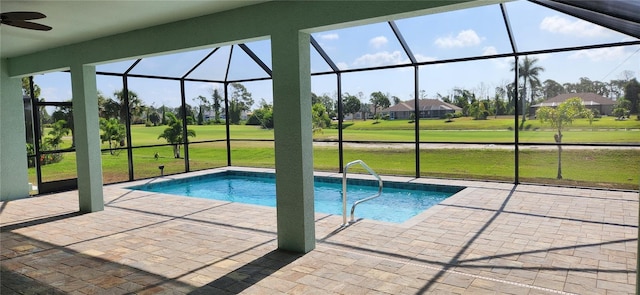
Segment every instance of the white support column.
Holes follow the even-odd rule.
[[[291,30],[289,31],[280,31],[271,38],[272,49],[274,108],[274,120],[277,214],[278,248],[286,250],[304,253],[311,251],[315,246],[313,155],[312,143],[310,57],[310,36],[306,33]]]
[[[29,193],[27,163],[25,122],[23,98],[21,88],[21,78],[13,78],[9,77],[7,64],[6,60],[1,60],[0,63],[0,167],[0,200],[9,200],[27,197]]]
[[[73,65],[71,69],[73,104],[74,128],[76,143],[77,170],[78,178],[79,208],[81,212],[94,212],[104,210],[103,187],[101,161],[99,119],[98,112],[97,91],[95,71],[95,66],[79,65]]]

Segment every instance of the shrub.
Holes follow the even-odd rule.
[[[271,108],[261,108],[255,110],[251,116],[246,121],[245,125],[256,125],[266,129],[271,129],[274,127],[273,120],[273,112]]]
[[[455,115],[454,113],[447,113],[445,116],[446,120],[444,121],[447,123],[453,122],[453,119]]]

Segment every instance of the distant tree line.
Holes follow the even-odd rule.
[[[539,76],[545,69],[537,64],[538,59],[525,57],[518,66],[518,83],[505,83],[501,86],[495,87],[494,96],[490,98],[487,94],[486,87],[482,84],[476,89],[472,90],[460,88],[454,89],[450,95],[437,94],[437,98],[445,102],[450,103],[462,108],[462,116],[471,116],[477,119],[485,118],[491,115],[522,115],[521,124],[524,124],[530,106],[561,94],[570,93],[594,93],[614,100],[618,102],[615,108],[622,112],[638,114],[639,105],[640,83],[633,77],[633,73],[629,71],[622,72],[621,79],[612,80],[608,82],[594,81],[584,77],[579,78],[578,82],[561,84],[551,79],[541,81]],[[515,104],[516,90],[518,93],[520,109],[516,111]],[[510,71],[515,71],[516,67],[513,63]]]
[[[254,99],[245,86],[240,83],[230,83],[228,110],[225,110],[225,102],[220,89],[211,89],[211,96],[199,96],[192,98],[193,105],[187,103],[183,106],[175,107],[146,105],[135,91],[130,90],[125,94],[124,90],[115,91],[110,98],[98,91],[98,102],[102,140],[112,149],[125,145],[125,123],[153,126],[165,125],[175,129],[176,123],[186,120],[187,125],[222,124],[227,118],[230,124],[244,124],[261,126],[263,128],[274,128],[273,106],[262,98],[257,108],[252,110]],[[475,89],[454,88],[448,96],[437,93],[435,98],[462,108],[460,116],[469,116],[479,120],[493,116],[518,114],[523,116],[522,123],[526,120],[525,116],[529,107],[546,99],[565,93],[595,93],[618,101],[613,112],[616,117],[627,117],[631,114],[638,114],[640,95],[640,84],[631,71],[624,71],[620,78],[607,82],[593,81],[585,77],[580,78],[578,82],[561,84],[551,79],[541,81],[539,76],[545,69],[537,64],[538,59],[525,57],[518,66],[518,83],[504,83],[493,90],[493,97],[489,97],[488,87],[482,84]],[[380,91],[375,91],[366,96],[361,92],[351,94],[347,92],[342,95],[343,114],[352,114],[353,119],[358,112],[361,118],[385,119],[381,116],[380,111],[403,101],[399,97]],[[68,106],[59,106],[49,115],[45,106],[38,109],[40,130],[42,135],[45,126],[54,130],[47,134],[48,139],[40,142],[41,150],[49,150],[59,147],[63,136],[72,135],[72,147],[75,143],[72,108]],[[312,107],[312,121],[314,133],[330,127],[332,120],[338,117],[337,95],[311,93]],[[22,80],[23,95],[31,97],[31,88],[28,77]],[[44,101],[40,96],[41,91],[38,85],[33,84],[33,88],[35,100]],[[163,133],[160,137],[172,143],[176,137]],[[515,109],[516,91],[520,100],[520,110]],[[26,141],[33,146],[33,134],[29,133]],[[418,99],[427,98],[425,90],[421,90]],[[179,147],[176,147],[175,155],[179,158]],[[195,132],[188,131],[189,136],[195,136]],[[512,71],[516,70],[515,64],[512,64]]]

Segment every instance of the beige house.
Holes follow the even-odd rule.
[[[448,113],[454,113],[462,111],[461,107],[435,99],[421,99],[418,101],[419,107],[419,118],[442,118]],[[410,119],[415,109],[415,100],[409,100],[379,111],[384,115],[389,115],[389,119]]]
[[[546,100],[538,104],[531,106],[529,110],[529,116],[534,117],[536,112],[538,108],[546,106],[550,107],[554,107],[565,101],[570,98],[577,97],[581,98],[588,109],[594,110],[598,112],[602,115],[611,115],[615,104],[615,101],[595,93],[565,93]]]

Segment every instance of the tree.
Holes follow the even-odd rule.
[[[376,116],[377,110],[379,108],[383,108],[381,109],[388,108],[390,105],[390,101],[388,95],[386,95],[379,91],[371,93],[370,98],[370,103],[371,103],[373,107],[374,117]]]
[[[45,138],[45,142],[51,146],[55,150],[59,149],[59,145],[63,142],[62,138],[70,133],[70,129],[66,127],[67,123],[65,120],[58,120],[51,126],[52,130],[47,133],[51,136]]]
[[[263,98],[260,104],[260,108],[254,110],[251,116],[247,120],[246,125],[259,125],[265,129],[271,129],[274,127],[273,118],[273,107],[270,103],[269,105]]]
[[[592,111],[585,107],[581,98],[577,97],[573,97],[568,99],[561,103],[556,108],[548,107],[541,107],[536,111],[536,115],[542,123],[548,123],[556,130],[556,134],[554,134],[554,139],[557,144],[558,152],[558,160],[557,179],[563,179],[561,166],[562,164],[561,158],[562,150],[561,144],[563,135],[562,133],[563,129],[572,123],[576,118],[589,118],[590,124],[593,119],[593,115]]]
[[[31,97],[31,92],[30,81],[29,77],[24,77],[21,79],[22,85],[22,95],[27,96]],[[33,83],[34,94],[34,98],[39,98],[41,93],[41,89],[40,88],[37,84]]]
[[[608,85],[609,89],[609,98],[616,100],[623,96],[624,95],[624,91],[625,85],[629,82],[626,80],[611,80]]]
[[[113,100],[119,105],[119,118],[121,123],[125,123],[126,121],[127,107],[129,110],[130,118],[130,122],[132,125],[135,121],[135,117],[140,117],[144,110],[144,105],[142,101],[138,96],[137,93],[131,90],[128,90],[128,99],[129,103],[127,106],[125,103],[125,99],[124,90],[114,91],[113,95],[116,97],[117,101]]]
[[[500,87],[496,87],[493,101],[491,103],[491,109],[495,117],[499,115],[503,115],[507,114],[507,105],[506,103],[503,99],[506,93],[505,89]]]
[[[447,103],[453,104],[453,102],[450,95],[447,95],[445,96],[439,93],[436,93],[436,99],[440,100]]]
[[[149,114],[149,120],[154,126],[158,126],[161,122],[161,118],[159,114],[155,111],[154,111]]]
[[[56,108],[56,110],[51,114],[51,118],[55,121],[53,122],[63,121],[65,122],[63,127],[67,128],[71,131],[72,139],[72,146],[75,146],[75,134],[73,133],[74,127],[74,121],[73,116],[72,107],[66,106],[60,106]]]
[[[198,109],[197,124],[202,126],[205,122],[204,116],[204,112],[209,110],[210,108],[210,104],[209,100],[205,97],[201,95],[193,99],[194,101],[198,103]]]
[[[197,125],[203,125],[205,120],[204,119],[204,113],[203,106],[199,106],[199,110],[197,118]]]
[[[332,117],[336,116],[335,105],[334,100],[327,94],[326,93],[320,96],[315,95],[317,94],[312,93],[312,105],[317,104],[315,103],[320,103],[324,105],[326,111],[330,117]]]
[[[178,119],[174,114],[170,112],[166,114],[168,118],[168,127],[158,137],[158,139],[163,138],[169,143],[173,145],[174,157],[176,158],[180,158],[180,145],[184,142],[183,137],[183,125],[182,120]],[[187,129],[187,137],[190,136],[195,137],[196,135],[195,131],[191,129]]]
[[[474,117],[475,120],[486,120],[489,115],[489,112],[486,107],[484,102],[483,101],[475,100],[469,107],[469,115]]]
[[[126,134],[125,128],[124,124],[122,124],[115,118],[111,118],[107,119],[103,118],[100,118],[100,128],[102,132],[100,136],[102,142],[108,142],[111,155],[115,155],[119,154],[118,150],[112,150],[112,148],[117,146],[118,144],[123,145]]]
[[[393,104],[396,105],[400,103],[401,103],[401,99],[400,98],[396,96],[392,96]]]
[[[510,83],[505,86],[505,89],[507,97],[507,110],[508,114],[513,114],[517,113],[517,110],[515,109],[517,88],[516,83]]]
[[[634,114],[638,114],[639,103],[640,97],[640,83],[636,80],[638,79],[633,78],[626,84],[625,89],[625,93],[624,97],[629,101],[631,105],[630,108],[630,112]]]
[[[121,108],[120,103],[112,99],[105,96],[100,92],[98,90],[97,97],[98,95],[98,100],[99,116],[105,118],[120,118],[120,114]]]
[[[250,92],[249,93],[243,84],[237,83],[232,83],[231,85],[233,89],[231,95],[229,102],[229,117],[230,123],[235,124],[239,124],[240,120],[241,113],[244,111],[249,111],[254,103],[253,99]]]
[[[372,112],[370,111],[372,107],[371,104],[361,102],[360,107],[361,116],[365,122],[368,117],[369,119],[369,116],[368,115]]]
[[[454,89],[454,93],[453,104],[461,108],[462,108],[462,112],[463,116],[468,116],[469,114],[469,110],[471,102],[472,103],[476,100],[475,95],[475,94],[465,89]]]
[[[548,79],[543,82],[543,96],[548,99],[556,96],[560,94],[566,93],[566,91],[564,87],[559,83],[554,80],[550,79]]]
[[[563,85],[566,91],[572,93],[595,93],[601,95],[605,97],[609,97],[612,89],[609,84],[599,81],[593,81],[586,77],[580,77],[578,83],[566,83]]]
[[[313,133],[321,132],[325,128],[329,127],[331,123],[331,120],[323,103],[317,103],[312,105],[312,127]]]
[[[628,116],[630,113],[631,102],[630,102],[624,98],[621,98],[617,100],[615,105],[614,106],[612,113],[618,120],[621,120]]]
[[[218,89],[214,89],[212,95],[212,105],[214,113],[214,120],[216,123],[220,123],[220,115],[221,103],[223,99],[220,95]]]
[[[164,105],[160,108],[162,109],[161,124],[163,125],[167,125],[166,112],[165,114],[166,110],[165,111],[166,107]]]
[[[534,88],[540,86],[539,74],[545,70],[543,67],[536,65],[539,59],[526,57],[522,61],[518,66],[518,77],[523,80],[523,84],[521,101],[522,113],[522,119],[520,129],[524,128],[524,123],[526,119],[527,109],[527,100],[526,102],[527,89],[529,89],[530,98],[529,103],[533,105],[533,99],[535,91]],[[515,62],[512,65],[511,71],[515,71]],[[528,83],[529,88],[526,87]]]
[[[150,113],[152,110],[153,109],[147,106],[145,106],[144,105],[143,110],[145,114],[145,119],[144,117],[145,122],[145,126],[147,127],[151,127],[152,126],[152,122],[150,120]]]
[[[194,111],[194,107],[192,106],[187,103],[184,104],[174,109],[175,114],[181,119],[187,118],[186,119],[186,121],[188,125],[192,125],[197,124],[195,120],[196,116]]]
[[[361,103],[359,99],[355,96],[348,94],[350,93],[346,93],[343,97],[343,110],[345,114],[350,114],[354,115],[359,111],[361,107]],[[352,116],[352,121],[355,117],[356,116]]]

